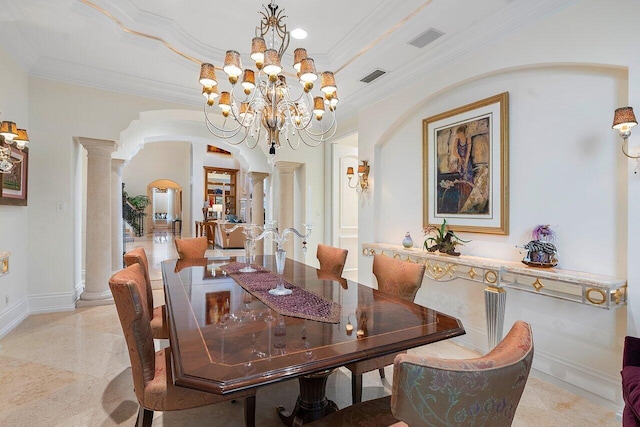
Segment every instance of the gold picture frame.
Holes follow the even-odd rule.
[[[423,226],[440,226],[445,219],[450,230],[457,231],[508,235],[509,217],[509,199],[508,194],[509,160],[508,91],[500,94],[423,119]]]
[[[10,156],[16,161],[20,161],[14,167],[10,173],[4,174],[0,174],[0,205],[6,205],[27,206],[28,175],[28,171],[29,151],[26,147],[21,151],[12,146]]]

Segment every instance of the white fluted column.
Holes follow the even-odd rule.
[[[302,163],[281,161],[276,163],[276,168],[278,172],[277,207],[278,205],[277,227],[281,232],[286,228],[294,226],[294,176],[295,170],[302,166]],[[287,252],[289,258],[293,258],[295,241],[298,237],[290,236],[284,247]],[[298,230],[303,233],[306,230]]]
[[[251,192],[252,196],[251,201],[251,217],[250,219],[251,223],[261,226],[264,226],[264,180],[270,175],[266,173],[256,172],[248,172],[251,182]],[[260,240],[256,242],[256,255],[264,255],[264,240]]]
[[[112,272],[117,272],[123,268],[123,256],[124,252],[123,239],[122,184],[122,171],[125,164],[125,159],[111,159],[111,242]]]
[[[87,162],[87,196],[86,219],[86,242],[85,289],[76,305],[85,306],[112,304],[113,300],[108,284],[112,272],[111,251],[111,177],[112,163],[111,154],[118,148],[115,141],[79,137],[75,139],[88,151]]]

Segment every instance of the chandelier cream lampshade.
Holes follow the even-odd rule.
[[[16,123],[9,121],[2,121],[0,124],[0,173],[11,173],[16,165],[22,162],[23,158],[22,153],[29,141],[26,129],[18,129]]]
[[[201,66],[199,83],[203,86],[202,93],[206,99],[204,107],[205,122],[209,131],[217,137],[224,139],[230,144],[237,145],[245,142],[251,149],[261,145],[272,156],[285,142],[293,149],[297,149],[301,142],[309,146],[317,146],[333,137],[337,128],[335,112],[338,103],[337,88],[334,73],[328,70],[318,75],[314,60],[307,55],[306,48],[297,48],[293,53],[293,67],[289,73],[283,68],[282,60],[289,45],[290,34],[284,22],[285,14],[273,1],[259,12],[262,18],[251,41],[250,58],[256,68],[243,67],[241,55],[237,50],[227,50],[221,70],[226,74],[230,89],[219,89],[223,82],[216,77],[216,66],[205,62]],[[311,94],[319,78],[320,84],[319,96]],[[296,86],[287,84],[287,75],[298,80]],[[223,120],[220,125],[213,115],[218,112],[222,114]]]

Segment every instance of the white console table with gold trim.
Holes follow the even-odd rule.
[[[489,349],[494,348],[502,338],[506,296],[506,287],[549,297],[557,298],[603,309],[614,309],[626,305],[626,279],[577,271],[549,268],[533,268],[518,262],[462,255],[457,257],[438,253],[432,253],[416,248],[405,248],[401,246],[379,243],[364,243],[362,247],[363,256],[382,254],[411,262],[422,263],[426,266],[425,275],[435,281],[444,282],[456,279],[464,279],[485,285],[485,304]]]

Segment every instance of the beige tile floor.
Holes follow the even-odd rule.
[[[75,311],[30,316],[0,341],[0,426],[134,426],[138,406],[134,395],[127,351],[114,306],[79,308]],[[514,426],[523,427],[532,426],[619,426],[614,413],[587,400],[544,381],[530,377],[515,417]],[[204,408],[175,412],[155,413],[153,426],[243,426],[241,403],[226,402]],[[294,380],[258,389],[257,398],[257,426],[280,426],[274,407],[281,404],[292,410],[297,395],[298,383]],[[163,301],[159,264],[161,260],[176,256],[171,235],[159,233],[127,244],[127,250],[139,246],[145,247],[150,259],[152,279],[158,281],[154,295],[156,303]],[[328,379],[327,395],[342,408],[350,403],[350,377],[348,371],[339,370]],[[387,377],[384,381],[375,372],[364,375],[363,399],[369,399],[389,394],[393,368],[386,367]],[[414,350],[414,352],[453,358],[475,357],[475,354],[450,342],[441,342]]]

